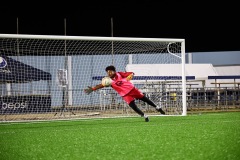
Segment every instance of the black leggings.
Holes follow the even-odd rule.
[[[135,112],[142,116],[144,116],[144,113],[139,109],[135,103],[134,99],[133,101],[130,102],[129,105]]]
[[[142,116],[144,116],[144,114],[137,106],[134,100],[130,102],[129,105],[135,112]],[[140,99],[141,100],[156,108],[157,107],[150,99],[145,96]]]
[[[156,108],[157,106],[153,103],[155,102],[153,102],[148,98],[144,95],[143,98],[139,99],[141,100],[152,106]]]

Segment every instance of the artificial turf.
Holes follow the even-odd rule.
[[[38,122],[0,123],[0,158],[3,160],[28,160],[33,159],[54,160],[52,159],[61,160],[93,160],[97,159],[104,160],[169,160],[208,160],[238,160],[240,157],[240,112],[224,112],[220,113],[214,113],[196,114],[185,116],[168,116],[150,117],[150,122],[145,122],[142,117],[126,118],[87,119],[68,121],[48,121]]]

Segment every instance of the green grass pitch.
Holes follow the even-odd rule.
[[[78,160],[93,160],[97,159],[102,160],[174,160],[236,160],[240,159],[240,112],[223,112],[221,113],[216,113],[194,114],[186,116],[168,116],[150,117],[150,122],[145,122],[142,117],[126,118],[117,118],[95,119],[67,121],[50,121],[25,123],[0,123],[0,146],[1,144],[0,154],[1,160],[28,160],[32,159],[51,160]]]

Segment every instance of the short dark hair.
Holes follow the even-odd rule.
[[[116,73],[116,68],[112,65],[108,66],[107,66],[105,70],[107,73],[108,70],[115,71]]]

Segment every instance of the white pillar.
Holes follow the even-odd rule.
[[[190,64],[194,63],[192,61],[192,53],[188,53],[188,63]]]
[[[129,54],[129,63],[127,64],[132,64],[132,54]]]
[[[68,105],[72,105],[73,104],[72,91],[72,57],[71,56],[67,56],[67,62],[68,70],[67,68],[68,72]]]
[[[8,83],[6,84],[7,94],[9,97],[11,94],[11,85],[12,84]]]

